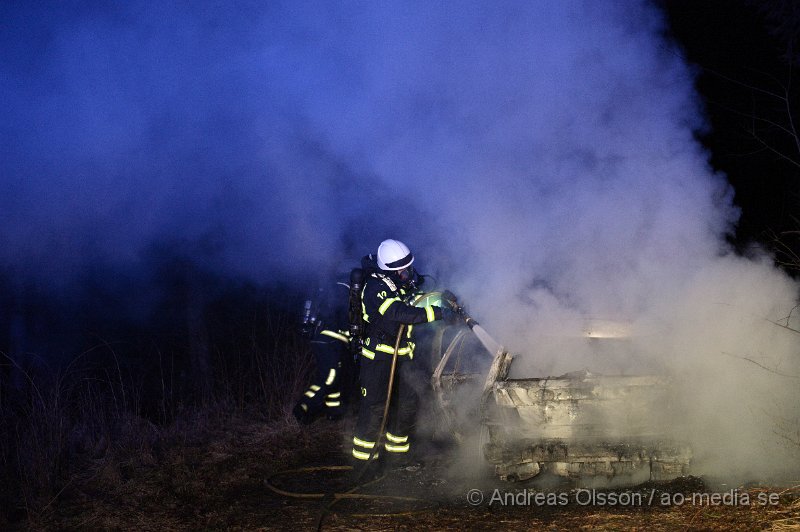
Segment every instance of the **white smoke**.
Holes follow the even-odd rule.
[[[684,408],[674,433],[695,445],[697,473],[767,475],[780,472],[798,451],[796,407],[800,398],[800,353],[797,335],[775,323],[798,328],[798,286],[762,256],[746,259],[735,256],[724,238],[739,218],[725,177],[714,172],[692,132],[704,127],[700,102],[693,88],[693,75],[676,46],[666,40],[663,16],[648,3],[547,2],[459,6],[437,4],[386,12],[349,12],[347,24],[325,32],[327,42],[347,43],[342,54],[352,60],[353,91],[318,105],[338,110],[311,118],[337,152],[367,163],[398,197],[411,194],[428,215],[396,221],[401,236],[420,246],[419,263],[436,262],[448,284],[468,302],[474,315],[518,357],[513,371],[517,377],[547,376],[585,368],[597,373],[630,374],[655,371],[675,376]],[[633,336],[608,347],[579,339],[590,320],[612,320],[625,324]]]
[[[52,281],[77,277],[86,263],[137,264],[155,242],[185,241],[214,270],[257,279],[298,276],[299,264],[317,268],[349,243],[357,259],[387,237],[403,239],[415,250],[419,266],[460,295],[486,330],[519,356],[513,369],[521,376],[550,375],[583,368],[602,373],[667,372],[684,379],[690,426],[712,426],[696,449],[707,465],[712,450],[739,471],[765,469],[787,458],[779,424],[796,431],[800,368],[797,337],[772,321],[798,329],[797,286],[763,257],[736,258],[724,239],[739,218],[725,177],[714,172],[692,132],[704,128],[701,105],[693,87],[693,74],[675,45],[666,40],[663,14],[647,2],[555,1],[537,2],[288,2],[249,7],[197,5],[190,9],[132,2],[104,10],[90,8],[18,15],[4,38],[2,90],[9,105],[9,127],[3,131],[6,173],[0,204],[6,220],[0,232],[0,264],[6,272],[34,273]],[[634,335],[615,352],[568,339],[579,337],[588,319],[625,323]]]

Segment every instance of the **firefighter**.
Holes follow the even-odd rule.
[[[408,302],[414,296],[416,275],[413,267],[414,257],[407,246],[400,241],[389,239],[381,243],[377,252],[378,270],[367,275],[361,298],[365,327],[360,364],[360,402],[353,440],[352,456],[357,468],[371,458],[381,457],[384,464],[394,467],[407,463],[411,444],[409,437],[416,405],[416,398],[412,384],[409,380],[409,363],[414,357],[413,325],[444,319],[451,322],[458,318],[452,310],[435,306],[415,307]],[[382,448],[376,448],[385,404],[396,340],[400,328],[405,325],[397,350],[397,360],[391,401]]]
[[[310,423],[323,414],[330,420],[337,420],[341,418],[345,410],[343,394],[347,391],[347,380],[350,338],[347,328],[347,321],[345,304],[348,296],[348,286],[344,283],[330,283],[330,286],[321,288],[317,291],[314,298],[306,300],[303,311],[301,333],[309,339],[316,366],[316,375],[293,409],[293,413],[297,420],[304,424]]]

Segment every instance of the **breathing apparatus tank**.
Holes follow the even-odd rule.
[[[364,285],[365,273],[362,268],[352,268],[350,275],[349,301],[348,310],[348,314],[350,341],[350,347],[354,357],[357,357],[361,349],[364,330],[364,323],[362,311],[361,293]]]
[[[313,337],[320,323],[318,315],[319,311],[319,296],[315,299],[307,299],[304,303],[300,326],[301,334],[309,338]]]

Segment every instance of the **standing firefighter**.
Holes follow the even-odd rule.
[[[310,423],[322,414],[333,420],[341,418],[344,412],[344,400],[343,393],[347,391],[348,372],[348,349],[350,337],[347,328],[346,308],[343,302],[347,301],[348,284],[331,282],[329,286],[320,288],[313,298],[305,301],[302,319],[302,334],[309,339],[316,366],[316,376],[294,408],[292,413],[302,423]]]
[[[361,353],[360,382],[361,400],[353,441],[352,455],[357,465],[378,457],[385,450],[390,465],[399,465],[406,461],[410,448],[409,431],[413,422],[416,399],[409,377],[407,365],[413,358],[415,345],[412,340],[413,325],[443,319],[450,321],[457,319],[451,310],[433,306],[413,307],[409,302],[415,291],[414,283],[416,276],[412,265],[414,257],[407,246],[400,241],[389,239],[380,244],[377,254],[378,271],[371,272],[366,278],[361,299],[365,329]],[[383,448],[376,449],[396,345],[397,359]]]

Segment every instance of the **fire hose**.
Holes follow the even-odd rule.
[[[322,500],[323,502],[318,518],[316,530],[320,530],[325,516],[337,502],[347,499],[363,499],[397,501],[410,502],[425,501],[419,498],[403,496],[354,493],[358,489],[378,481],[382,476],[366,482],[361,482],[383,439],[390,408],[400,342],[406,325],[401,324],[395,342],[381,424],[377,435],[376,442],[356,479],[356,485],[348,491],[341,493],[332,492],[324,493],[305,493],[293,492],[279,488],[273,482],[275,478],[291,474],[310,473],[321,471],[351,471],[353,466],[329,466],[311,467],[282,471],[271,476],[265,482],[265,486],[272,491],[280,495],[295,498]],[[389,516],[408,515],[430,510],[439,506],[435,505],[423,508],[401,512],[360,514],[351,514],[355,516]]]
[[[338,501],[349,499],[364,499],[409,502],[428,502],[420,498],[404,496],[355,493],[359,489],[378,481],[383,477],[371,479],[367,482],[361,482],[369,466],[373,461],[383,439],[393,392],[399,346],[405,327],[401,324],[395,342],[382,418],[375,444],[357,476],[355,486],[346,492],[310,493],[301,493],[284,490],[275,486],[274,481],[277,477],[293,474],[310,473],[322,471],[351,471],[353,466],[327,466],[311,467],[282,471],[271,476],[265,482],[266,487],[277,494],[288,497],[323,501],[317,521],[317,530],[320,530],[325,516]],[[464,309],[449,291],[442,294],[434,293],[423,294],[415,299],[415,304],[430,296],[440,296],[474,333],[478,324]],[[389,516],[408,515],[435,509],[439,504],[402,512],[357,514],[350,514],[354,516]],[[454,347],[455,339],[436,371],[441,372]],[[462,338],[463,331],[456,338]],[[458,440],[458,434],[454,434]]]

